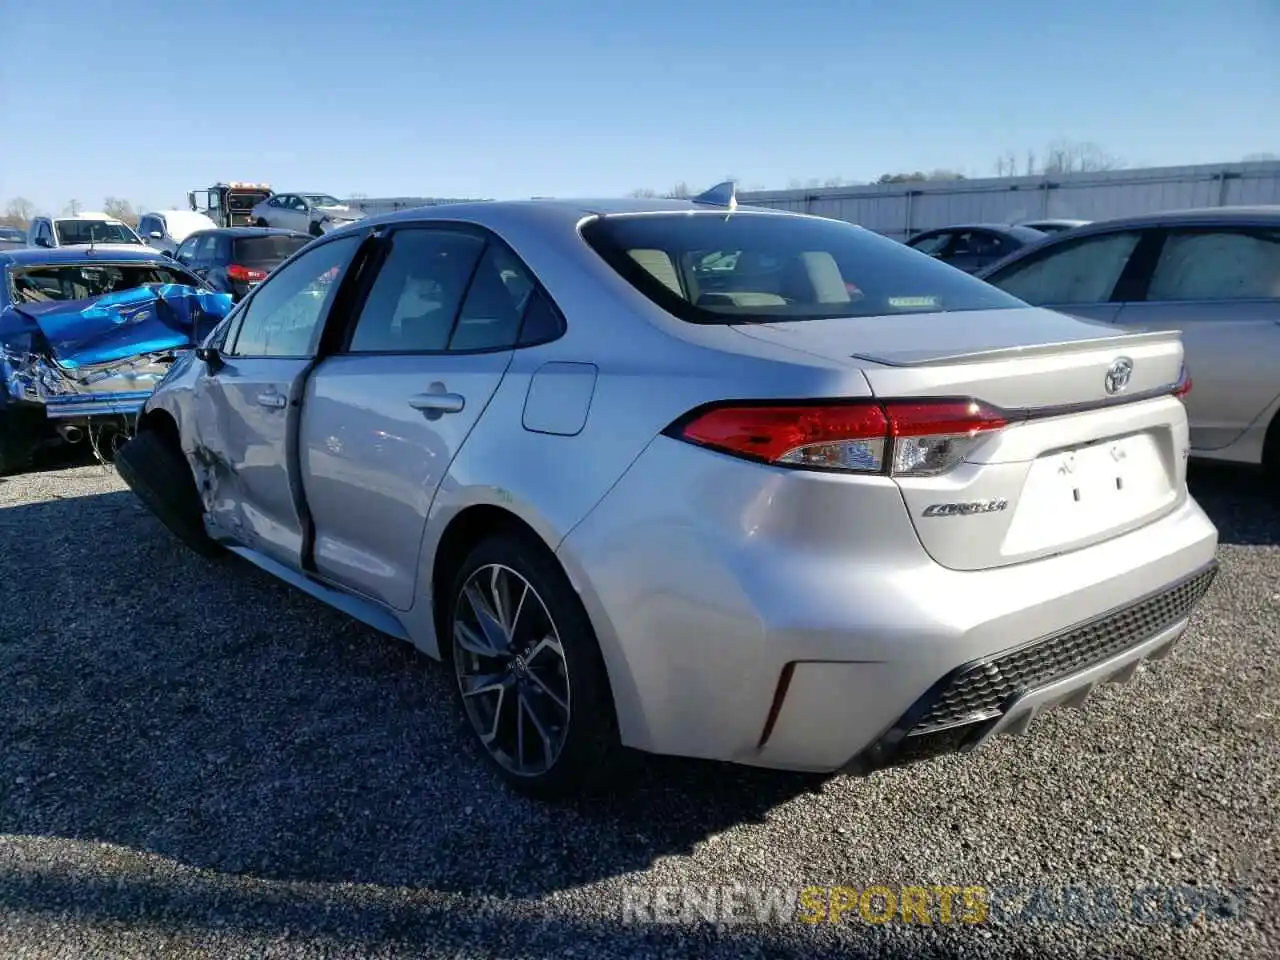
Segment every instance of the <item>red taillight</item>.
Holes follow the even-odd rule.
[[[266,271],[249,268],[235,264],[227,266],[226,271],[228,278],[239,281],[248,282],[258,282],[264,280],[267,275]]]
[[[1173,395],[1181,399],[1186,397],[1192,391],[1192,379],[1185,364],[1181,369],[1179,378],[1173,390]]]
[[[946,472],[959,463],[976,442],[979,434],[1005,427],[1008,421],[999,410],[972,399],[863,401],[804,404],[727,404],[710,408],[674,425],[667,433],[683,440],[741,457],[777,465],[905,476],[930,476]]]

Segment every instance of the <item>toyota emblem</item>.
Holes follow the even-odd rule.
[[[1113,362],[1106,373],[1104,384],[1107,394],[1114,395],[1123,392],[1129,384],[1133,368],[1133,361],[1126,357],[1120,357]]]

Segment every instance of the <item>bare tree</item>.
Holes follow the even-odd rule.
[[[138,216],[130,202],[116,197],[108,196],[103,200],[103,210],[108,216],[122,221],[133,227],[137,227]]]
[[[1018,162],[1016,153],[1011,150],[1007,150],[1000,155],[996,160],[994,166],[997,177],[1008,177],[1017,175],[1017,168]]]
[[[1280,154],[1272,152],[1258,152],[1245,155],[1242,159],[1242,162],[1271,162],[1280,161]]]
[[[1043,173],[1053,175],[1114,170],[1124,168],[1122,159],[1108,153],[1096,144],[1091,142],[1078,142],[1067,140],[1059,140],[1047,146],[1043,168]]]
[[[80,209],[80,202],[76,199],[71,199],[63,210],[71,216],[74,216],[78,214]]]
[[[685,199],[693,195],[687,183],[682,181],[673,186],[667,193],[666,196],[673,199]]]
[[[34,205],[28,200],[22,197],[15,197],[6,204],[4,216],[0,217],[0,223],[13,227],[26,228],[34,214]]]
[[[629,192],[628,196],[636,198],[655,198],[658,196],[658,192],[651,188],[639,188]]]
[[[928,173],[922,171],[906,172],[890,174],[883,174],[876,182],[880,184],[892,184],[916,182],[962,180],[966,178],[961,172],[944,169],[937,169]]]

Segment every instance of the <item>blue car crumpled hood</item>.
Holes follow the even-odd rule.
[[[69,370],[146,354],[193,347],[229,313],[233,304],[231,296],[178,284],[150,284],[91,299],[15,305],[15,311],[35,321],[58,365]]]
[[[0,312],[0,407],[11,400],[43,405],[48,418],[87,417],[137,413],[169,369],[167,363],[175,353],[185,353],[201,341],[232,310],[231,296],[180,284],[152,284],[85,300],[14,304]]]

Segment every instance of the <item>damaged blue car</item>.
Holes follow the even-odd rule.
[[[0,250],[0,475],[24,469],[43,446],[87,442],[108,457],[130,432],[137,413],[178,356],[194,347],[232,310],[232,297],[215,291],[175,261],[155,251],[76,247],[57,249]]]

